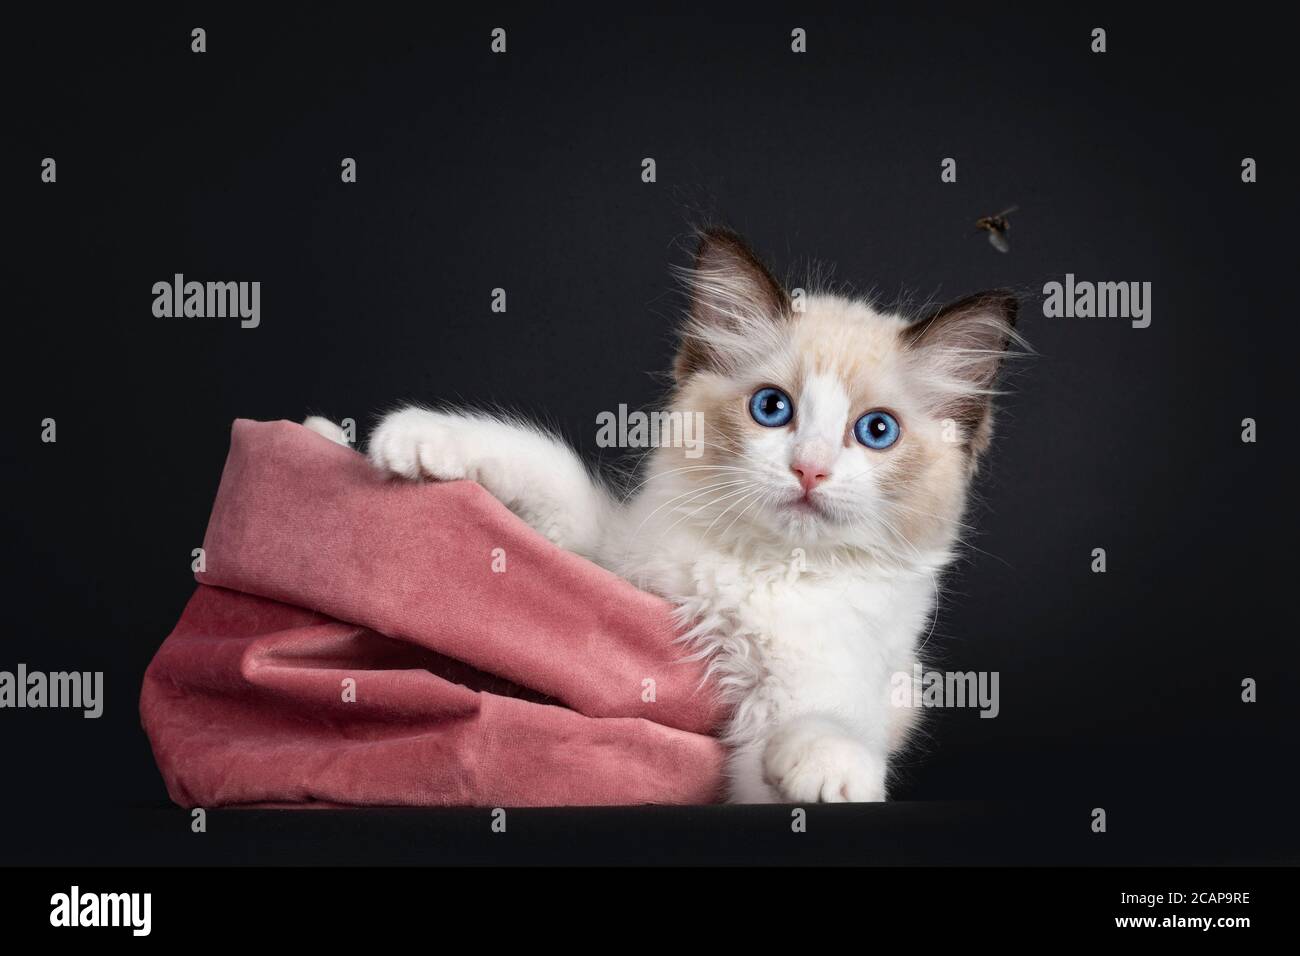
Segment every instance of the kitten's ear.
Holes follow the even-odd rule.
[[[729,351],[749,334],[784,321],[792,314],[789,295],[740,236],[728,230],[714,227],[702,231],[693,267],[682,273],[690,294],[689,318],[674,365],[675,376],[679,382],[703,368],[722,367]]]
[[[991,402],[999,369],[1009,346],[1020,341],[1014,330],[1019,303],[1013,293],[1002,289],[974,294],[940,308],[905,328],[903,338],[923,369],[926,382],[938,396],[939,415],[953,418],[962,428],[969,448],[975,456],[985,449],[991,437]]]

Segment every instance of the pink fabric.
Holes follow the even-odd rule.
[[[410,805],[555,805],[713,802],[720,796],[722,749],[711,733],[723,716],[698,664],[680,661],[668,605],[578,557],[555,548],[473,483],[419,484],[383,480],[358,454],[289,422],[235,422],[230,451],[204,542],[206,570],[195,575],[201,584],[145,674],[141,716],[171,798],[185,807],[247,804]],[[355,702],[343,700],[348,678],[355,680]]]

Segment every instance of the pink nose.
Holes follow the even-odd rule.
[[[800,462],[795,462],[791,467],[792,472],[797,476],[805,494],[810,492],[829,477],[828,469],[824,466]]]

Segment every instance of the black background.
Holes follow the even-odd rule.
[[[291,7],[240,14],[221,6],[45,17],[12,27],[16,132],[4,153],[16,197],[17,311],[8,315],[3,507],[6,617],[0,668],[104,670],[106,713],[97,722],[63,711],[0,711],[7,836],[0,860],[61,863],[562,861],[1296,862],[1293,625],[1288,616],[1291,513],[1280,502],[1290,469],[1278,454],[1289,424],[1277,396],[1294,337],[1292,119],[1282,31],[1262,15],[1176,19],[1123,7],[1048,14],[1035,7],[820,12],[749,5],[659,13],[555,7],[542,11]],[[922,743],[899,760],[890,806],[816,809],[823,835],[792,849],[780,807],[521,811],[511,844],[491,843],[482,811],[217,814],[204,837],[168,801],[135,712],[141,674],[193,590],[189,552],[200,544],[234,418],[354,417],[365,432],[378,413],[404,400],[495,401],[551,420],[594,461],[597,412],[657,400],[681,303],[667,266],[686,263],[688,226],[704,219],[736,227],[795,285],[817,261],[849,288],[913,305],[1003,285],[1024,293],[1021,328],[1036,353],[1018,364],[972,517],[981,530],[950,580],[928,653],[940,668],[1001,672],[1001,716],[932,711]],[[179,272],[196,279],[261,281],[262,326],[245,331],[235,319],[155,319],[150,286]],[[1041,287],[1069,272],[1085,280],[1152,282],[1153,324],[1139,331],[1123,319],[1044,319]],[[972,234],[974,219],[1017,203],[1010,255]],[[1110,833],[1089,833],[1091,808],[1108,808]],[[492,27],[508,29],[509,53],[488,52]],[[1261,420],[1259,445],[1239,441],[1246,416]],[[1109,53],[1089,52],[1092,27],[1108,28]],[[1242,157],[1259,160],[1259,183],[1240,182]],[[940,159],[958,159],[958,183],[940,183]],[[808,30],[808,54],[790,53],[792,27]],[[44,156],[58,160],[58,184],[39,182]],[[358,160],[358,183],[340,183],[342,157]],[[1259,681],[1259,703],[1240,702],[1242,678]],[[193,26],[207,29],[208,53],[189,52]],[[58,420],[58,443],[40,442],[42,418]],[[508,312],[489,311],[492,288],[508,290]],[[1108,573],[1089,571],[1094,547],[1107,549]],[[641,182],[641,158],[657,159],[658,182]]]

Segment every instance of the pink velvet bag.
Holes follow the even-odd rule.
[[[144,675],[141,717],[172,800],[184,806],[263,805],[465,805],[500,806],[709,803],[721,796],[722,747],[712,735],[723,714],[698,662],[683,662],[668,604],[546,541],[475,484],[386,481],[360,455],[293,423],[238,421],[206,535],[199,587]]]

